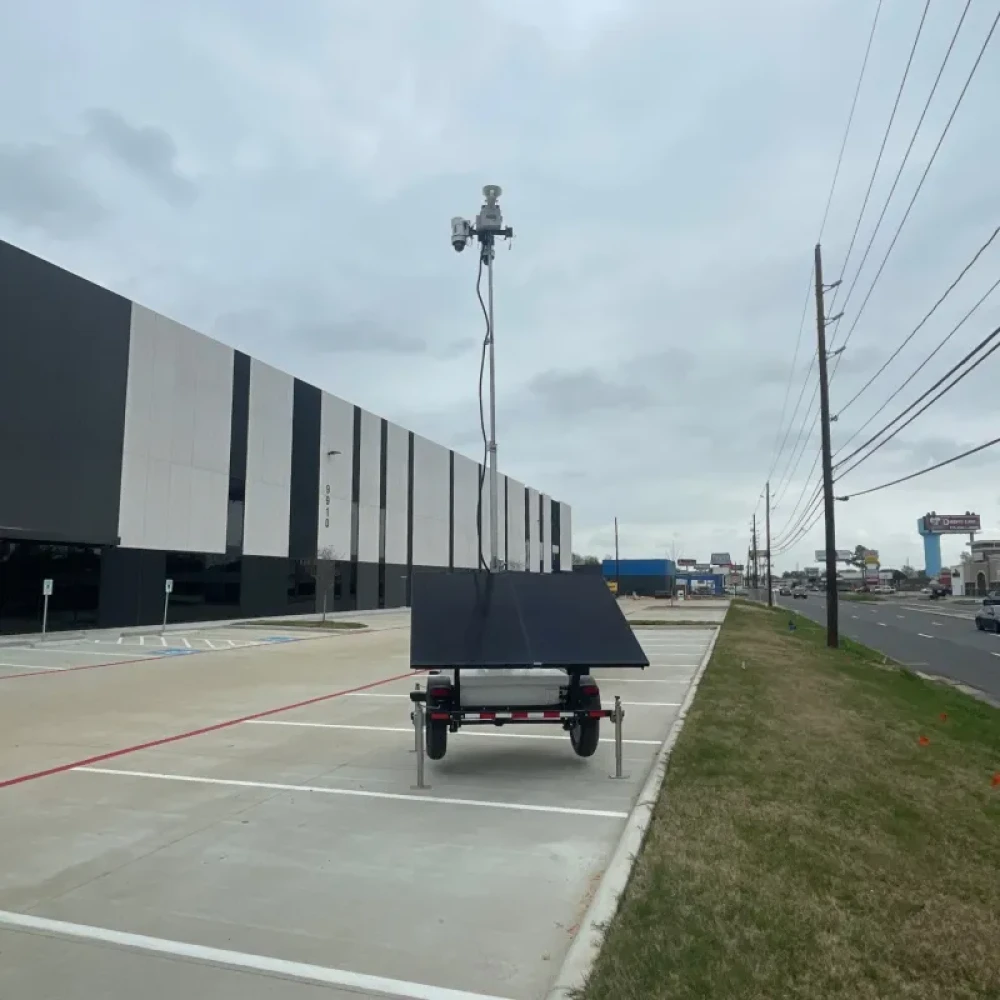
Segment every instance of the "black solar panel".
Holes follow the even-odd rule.
[[[571,573],[476,572],[421,572],[414,575],[411,604],[411,667],[415,669],[438,668],[571,667],[646,667],[649,662],[602,576]]]

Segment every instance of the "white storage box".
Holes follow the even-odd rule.
[[[559,705],[561,690],[568,686],[569,678],[565,671],[554,668],[502,668],[498,669],[473,669],[460,671],[460,694],[462,707],[483,707],[504,706],[517,707]]]

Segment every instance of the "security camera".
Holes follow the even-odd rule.
[[[451,221],[451,242],[456,252],[460,252],[464,250],[466,246],[471,239],[471,223],[466,219],[459,217],[454,217]]]

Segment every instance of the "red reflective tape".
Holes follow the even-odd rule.
[[[430,713],[430,718],[435,721],[448,720],[450,717],[448,713],[434,712]]]
[[[479,718],[482,720],[494,720],[496,717],[496,713],[490,712],[479,713]]]
[[[558,719],[562,717],[562,713],[559,711],[546,711],[542,713],[542,717],[546,719]]]
[[[590,711],[588,714],[589,718],[597,718],[597,719],[608,716],[608,713],[601,711]]]
[[[511,712],[511,719],[527,719],[529,716],[529,712]]]

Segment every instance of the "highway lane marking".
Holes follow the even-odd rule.
[[[877,622],[878,625],[882,627],[886,627],[886,623],[882,622]]]
[[[997,657],[1000,657],[1000,652],[991,652],[991,655],[993,655]]]
[[[245,724],[360,731],[399,733],[413,736],[414,730],[412,726],[397,727],[322,723],[314,722],[299,722],[268,720],[251,720]],[[556,740],[561,742],[566,739],[565,735],[526,733],[512,733],[488,729],[483,731],[465,728],[459,731],[459,736],[513,739]],[[623,743],[633,745],[662,746],[663,740],[623,739]]]
[[[492,996],[294,961],[256,954],[246,953],[138,934],[123,932],[103,927],[79,924],[32,915],[0,910],[0,926],[56,937],[94,941],[124,949],[155,954],[238,970],[250,971],[279,979],[343,988],[351,992],[410,1000],[501,1000]]]
[[[926,638],[933,638],[933,636],[928,634],[920,633],[918,633],[918,636]]]
[[[535,804],[421,795],[324,786],[207,777],[191,775],[112,769],[85,766],[73,769],[75,773],[85,773],[240,788],[255,788],[268,790],[398,801],[408,801],[437,804],[467,806],[517,811],[560,814],[612,819],[628,819],[628,812],[542,805]]]
[[[906,616],[900,615],[896,615],[897,619],[904,619],[905,617]]]
[[[857,615],[853,615],[851,616],[853,619],[857,619],[858,617]]]

